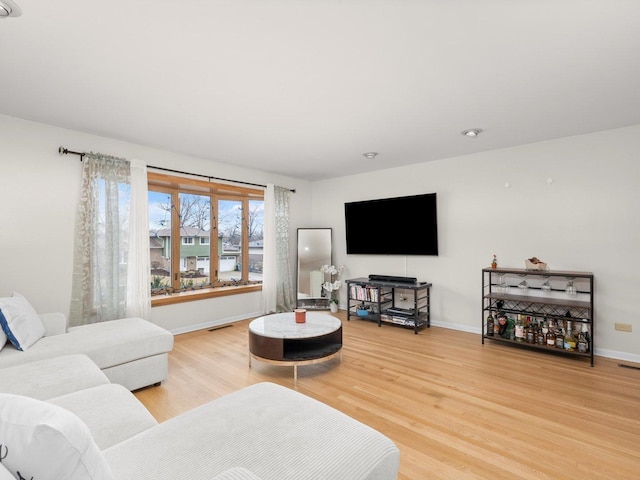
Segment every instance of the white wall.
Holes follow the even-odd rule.
[[[640,362],[640,305],[637,290],[640,286],[640,224],[637,211],[640,206],[640,126],[636,126],[415,165],[317,182],[313,186],[313,213],[316,224],[334,228],[334,263],[346,265],[345,279],[374,273],[409,276],[432,283],[432,320],[434,324],[479,333],[481,322],[481,268],[488,267],[495,252],[502,267],[524,268],[524,259],[536,256],[547,262],[551,269],[589,271],[595,274],[595,338],[597,354]],[[436,192],[438,202],[440,255],[436,257],[345,255],[343,202]],[[394,224],[393,219],[381,219],[379,225],[370,225],[371,235],[385,235],[392,241],[398,241],[413,228]],[[633,333],[614,331],[614,322],[633,324]],[[346,288],[342,288],[340,304],[346,307]]]
[[[603,355],[640,362],[640,326],[636,290],[640,285],[639,255],[640,227],[636,211],[640,205],[639,180],[640,126],[609,131],[404,167],[311,183],[35,123],[0,115],[0,297],[17,291],[29,297],[38,311],[68,311],[71,286],[74,220],[80,179],[80,162],[77,156],[58,156],[59,145],[78,151],[96,151],[129,158],[140,158],[154,165],[258,183],[273,183],[298,190],[292,197],[290,234],[292,274],[295,270],[295,240],[297,227],[333,227],[334,263],[347,266],[343,279],[372,273],[413,276],[432,283],[432,318],[434,324],[479,333],[481,314],[481,270],[496,252],[501,266],[522,267],[526,258],[534,255],[548,262],[552,269],[593,271],[596,279],[596,353]],[[346,201],[424,193],[438,193],[440,255],[436,257],[349,256],[345,254],[343,205]],[[261,313],[261,294],[255,293],[153,308],[151,320],[175,332],[224,323]],[[404,232],[389,219],[381,219],[380,225],[371,225],[371,234],[388,236],[391,241],[401,241]],[[633,333],[614,331],[614,321],[633,324]],[[341,305],[346,305],[346,290],[342,288]]]
[[[290,254],[292,276],[295,272],[295,247],[296,229],[299,223],[307,221],[307,213],[310,209],[311,187],[309,182],[231,166],[105,138],[0,115],[0,296],[7,296],[16,291],[26,296],[39,312],[58,311],[68,314],[71,290],[75,212],[79,192],[81,168],[80,158],[74,155],[59,156],[58,149],[59,145],[75,151],[93,151],[129,158],[139,158],[152,165],[260,184],[272,183],[297,190],[292,196],[290,236],[294,239]],[[150,320],[176,333],[254,316],[262,312],[260,292],[152,308]]]

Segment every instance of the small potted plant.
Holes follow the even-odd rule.
[[[338,279],[342,272],[343,272],[344,266],[336,267],[333,265],[323,265],[319,270],[326,275],[329,275],[329,281],[325,281],[322,286],[328,298],[330,311],[333,313],[337,313],[338,309],[338,299],[336,296],[342,284],[340,280]]]

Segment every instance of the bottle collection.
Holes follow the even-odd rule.
[[[590,351],[590,334],[588,325],[584,324],[579,328],[574,328],[574,322],[570,320],[547,319],[546,317],[540,321],[534,317],[518,314],[513,318],[502,312],[497,312],[495,317],[490,310],[486,320],[486,335],[491,337],[498,336],[520,343],[534,344],[551,348],[587,353]]]

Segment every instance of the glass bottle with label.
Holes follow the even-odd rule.
[[[546,346],[551,348],[555,348],[556,343],[555,345],[556,340],[555,339],[555,335],[553,330],[550,326],[547,330],[546,339]]]
[[[506,334],[507,338],[513,341],[515,341],[515,321],[512,317],[508,317],[508,324]]]
[[[577,348],[580,353],[586,353],[589,351],[588,330],[588,325],[583,325],[578,337],[578,343]]]
[[[526,320],[525,333],[525,337],[526,343],[532,344],[535,343],[535,338],[534,325],[532,320],[531,317],[527,317]]]
[[[521,343],[525,342],[526,338],[525,337],[525,328],[524,324],[523,315],[518,314],[516,319],[515,330],[515,341]]]
[[[544,332],[543,331],[543,325],[539,323],[536,332],[536,344],[539,345],[544,345],[546,342],[546,337]]]
[[[555,333],[556,344],[556,348],[563,349],[564,347],[564,333],[563,329],[559,324],[557,329]]]
[[[490,310],[486,320],[486,335],[489,336],[493,336],[494,334],[494,318],[491,311]]]
[[[572,325],[571,321],[567,321],[566,333],[565,333],[563,346],[565,350],[570,351],[575,351],[577,347],[577,340],[572,331]]]
[[[499,312],[501,313],[498,313],[496,321],[498,326],[498,335],[499,335],[504,338],[509,338],[508,331],[508,320],[505,313]]]

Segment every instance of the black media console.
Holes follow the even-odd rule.
[[[347,321],[354,317],[374,321],[380,326],[384,323],[413,329],[416,334],[423,328],[430,328],[430,290],[431,284],[427,282],[418,282],[416,278],[385,275],[369,275],[369,277],[345,280],[348,288]]]

